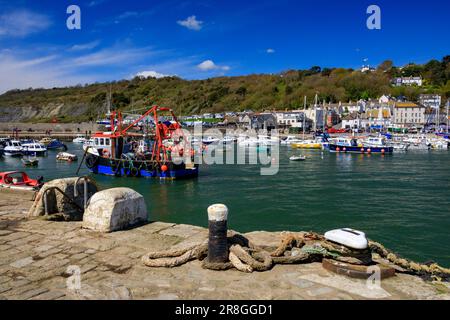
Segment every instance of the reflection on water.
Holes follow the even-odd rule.
[[[312,230],[320,232],[339,227],[351,227],[365,231],[370,238],[378,240],[402,255],[419,261],[434,260],[450,267],[450,166],[450,152],[444,151],[399,153],[391,155],[332,154],[318,150],[292,150],[282,145],[280,149],[280,170],[276,176],[261,176],[259,165],[202,165],[198,179],[179,181],[162,181],[153,179],[94,176],[99,185],[104,188],[121,186],[135,189],[145,197],[152,220],[207,226],[207,207],[213,203],[224,203],[230,208],[229,227],[243,232],[257,230],[279,231],[284,230]],[[0,159],[0,170],[25,169],[33,177],[44,176],[46,180],[62,177],[74,176],[79,163],[56,162],[55,158],[56,152],[50,152],[47,158],[41,158],[38,168],[24,168],[19,159],[6,158]],[[306,155],[308,160],[301,162],[289,162],[289,156],[300,153]],[[69,152],[76,153],[81,161],[83,153],[80,146],[69,144]],[[79,174],[89,174],[83,166]]]

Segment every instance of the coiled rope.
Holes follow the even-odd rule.
[[[232,231],[228,231],[228,237],[229,261],[224,263],[211,263],[207,261],[208,245],[208,239],[200,244],[181,249],[175,249],[158,252],[150,252],[142,257],[142,262],[148,267],[166,267],[171,268],[179,266],[195,259],[201,260],[203,269],[222,270],[233,268],[243,272],[264,271],[270,270],[275,264],[294,264],[319,262],[326,258],[357,265],[373,265],[372,254],[375,253],[397,266],[403,269],[398,271],[440,281],[450,281],[450,269],[444,268],[434,263],[430,265],[419,264],[399,257],[377,242],[369,241],[369,248],[365,250],[353,250],[347,247],[328,241],[321,235],[311,232],[283,233],[280,245],[274,250],[270,252],[255,245],[242,235]]]

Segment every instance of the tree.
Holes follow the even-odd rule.
[[[322,69],[322,76],[327,77],[329,77],[332,72],[335,69],[331,68],[326,68]]]
[[[240,87],[236,90],[236,94],[240,95],[243,98],[245,98],[245,96],[247,92],[247,91],[246,87],[242,86]]]
[[[393,61],[391,60],[386,60],[380,64],[377,69],[380,71],[387,72],[391,70],[393,66]]]
[[[288,95],[292,94],[293,90],[293,88],[291,86],[287,85],[285,89],[285,94]]]

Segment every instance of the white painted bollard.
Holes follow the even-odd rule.
[[[208,207],[208,221],[209,233],[208,250],[208,254],[207,261],[211,263],[224,263],[228,261],[227,227],[228,208],[223,204],[215,204]]]

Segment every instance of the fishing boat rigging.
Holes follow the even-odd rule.
[[[192,178],[198,176],[198,165],[193,163],[194,154],[172,109],[155,105],[138,118],[133,121],[124,128],[122,113],[118,111],[111,111],[110,127],[112,131],[104,132],[98,132],[93,135],[93,145],[85,146],[86,166],[94,173],[119,176],[144,177],[158,177],[164,179]],[[130,131],[140,122],[146,123],[147,127],[143,134]],[[168,113],[173,121],[168,121],[159,113]]]

